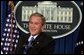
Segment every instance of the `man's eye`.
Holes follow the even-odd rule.
[[[35,23],[37,25],[40,23]]]
[[[31,24],[33,24],[33,22],[28,22]]]

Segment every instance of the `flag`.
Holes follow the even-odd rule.
[[[1,54],[9,54],[15,50],[17,46],[19,35],[19,33],[16,23],[14,16],[14,5],[13,1],[8,1],[8,4],[7,8],[8,6],[7,14],[7,18],[6,16],[7,20],[6,18],[5,28],[1,30],[3,30],[3,33],[1,35]]]

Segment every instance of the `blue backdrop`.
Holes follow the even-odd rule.
[[[80,25],[80,27],[74,32],[72,34],[69,35],[61,38],[63,38],[55,39],[55,48],[54,48],[54,52],[55,54],[73,54],[75,49],[75,46],[77,41],[79,37],[80,38],[80,33],[82,33],[80,31],[81,30],[81,25],[82,25],[83,28],[83,24]],[[2,34],[5,26],[6,18],[7,18],[7,1],[1,1],[1,34]],[[76,2],[81,8],[83,12],[83,6],[79,4],[81,3],[81,1],[76,1]],[[20,33],[19,33],[21,35],[24,34],[21,30],[18,29]],[[15,2],[16,4],[17,2]],[[3,36],[1,35],[1,36]],[[83,22],[83,21],[82,21]]]

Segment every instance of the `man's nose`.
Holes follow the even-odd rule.
[[[31,27],[34,28],[35,28],[35,24],[32,24]]]

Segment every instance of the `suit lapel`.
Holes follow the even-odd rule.
[[[33,47],[39,47],[43,46],[42,40],[43,36],[42,38],[42,33],[40,33],[32,43]]]
[[[28,35],[23,36],[20,41],[21,41],[20,44],[20,45],[22,48],[28,39],[30,35],[31,34],[26,34]]]

